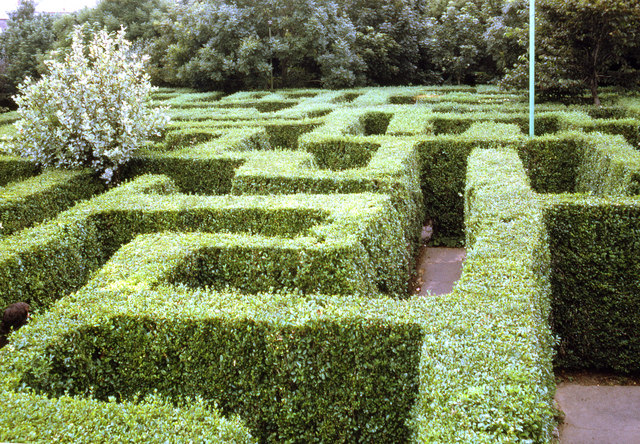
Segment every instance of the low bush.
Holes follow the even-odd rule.
[[[431,112],[425,108],[419,107],[403,107],[395,112],[389,123],[387,130],[387,134],[391,136],[408,136],[433,133],[432,120]]]
[[[589,193],[599,196],[624,195],[633,195],[640,194],[640,152],[628,144],[623,137],[619,136],[596,134],[582,138],[582,158],[577,171],[575,191],[579,193]]]
[[[56,299],[83,286],[89,275],[102,265],[108,257],[139,234],[168,230],[239,233],[262,236],[277,236],[273,239],[240,237],[223,242],[225,250],[223,256],[220,247],[210,255],[203,255],[200,262],[204,268],[227,267],[228,274],[197,278],[197,266],[189,281],[194,285],[215,285],[240,287],[247,291],[266,291],[273,285],[309,292],[366,294],[381,292],[398,296],[405,296],[407,278],[412,260],[412,250],[408,249],[416,235],[410,220],[402,219],[392,199],[385,195],[291,196],[204,197],[171,194],[166,197],[154,190],[166,193],[176,189],[172,183],[144,177],[120,187],[66,211],[49,223],[28,229],[0,241],[0,278],[6,283],[1,294],[3,304],[25,301],[36,306],[48,306]],[[251,265],[256,256],[264,261],[253,269]],[[256,270],[268,270],[264,277],[257,278]],[[369,211],[359,212],[363,205]],[[216,257],[227,258],[222,263]]]
[[[584,138],[584,134],[577,132],[568,132],[555,135],[547,135],[524,141],[520,144],[519,152],[530,179],[532,188],[539,193],[553,193],[574,192],[576,185],[576,180],[579,166],[582,160],[582,146]]]

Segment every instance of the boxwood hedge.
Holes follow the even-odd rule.
[[[227,96],[164,89],[154,96],[175,105],[175,120],[163,138],[147,144],[128,168],[131,182],[80,203],[49,220],[0,239],[1,303],[25,300],[42,309],[28,326],[11,335],[0,355],[0,439],[96,441],[110,430],[122,440],[265,442],[550,442],[554,425],[551,323],[560,341],[556,365],[630,371],[637,367],[637,348],[633,338],[637,269],[637,197],[638,181],[638,155],[628,143],[638,134],[632,103],[620,102],[607,113],[552,104],[541,106],[537,124],[545,136],[527,139],[525,105],[519,97],[488,88],[391,88],[332,91],[242,92]],[[449,295],[407,298],[406,284],[425,212],[434,221],[435,243],[466,244],[468,252],[461,280]],[[10,211],[25,226],[59,212],[42,187],[60,188],[63,178],[47,173],[3,188],[24,209],[33,203],[47,211],[32,220]],[[0,186],[40,173],[35,165],[4,156],[0,162]],[[60,210],[76,199],[75,191],[59,192]],[[591,195],[538,195],[542,193],[585,192]],[[78,184],[77,193],[95,194]]]
[[[549,196],[545,212],[545,221],[549,231],[552,266],[553,308],[552,325],[559,338],[556,363],[560,368],[581,369],[635,373],[640,367],[640,341],[636,333],[639,319],[640,289],[640,202],[638,198],[622,197],[600,198],[576,195]]]
[[[56,216],[60,212],[70,207],[78,201],[89,198],[95,194],[104,190],[104,185],[90,170],[78,171],[48,170],[35,177],[14,183],[0,189],[0,236],[6,236],[37,223]]]
[[[28,392],[24,393],[4,390],[0,393],[0,439],[4,442],[34,442],[89,443],[102,442],[145,443],[154,442],[179,443],[183,442],[245,444],[257,442],[239,418],[225,419],[217,410],[205,405],[202,401],[185,403],[183,407],[177,407],[157,396],[150,395],[142,401],[116,402],[105,402],[87,398],[64,396],[53,398]]]

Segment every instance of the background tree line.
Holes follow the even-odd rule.
[[[31,0],[22,0],[17,11],[11,14],[7,30],[0,35],[0,94],[11,95],[26,75],[37,76],[44,71],[42,61],[49,51],[68,49],[73,25],[85,24],[87,36],[99,29],[114,31],[123,26],[135,48],[150,55],[149,70],[155,85],[184,86],[207,90],[232,90],[275,87],[320,87],[335,88],[370,85],[453,84],[500,83],[508,87],[525,86],[527,72],[528,0],[178,0],[101,0],[96,7],[59,17],[36,13]],[[590,89],[597,103],[597,88],[602,85],[638,86],[640,74],[640,4],[637,0],[537,0],[537,27],[538,89],[543,94],[554,98]]]

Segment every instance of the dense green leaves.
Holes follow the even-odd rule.
[[[15,93],[19,84],[28,76],[39,77],[39,65],[46,54],[53,46],[55,39],[53,28],[53,17],[49,15],[35,12],[35,2],[31,0],[21,0],[17,10],[9,14],[7,29],[0,34],[0,105],[10,104],[9,96]]]
[[[539,0],[538,9],[536,53],[539,59],[536,73],[539,92],[548,97],[556,97],[564,95],[575,95],[576,91],[587,88],[591,93],[594,104],[600,105],[598,89],[601,84],[635,86],[640,76],[640,70],[629,55],[638,53],[640,47],[639,40],[640,4],[634,0]],[[506,80],[522,86],[527,79],[525,59],[522,64],[514,70]]]

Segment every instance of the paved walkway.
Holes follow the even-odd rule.
[[[414,294],[419,295],[436,294],[434,295],[447,294],[451,292],[455,284],[460,278],[462,270],[462,266],[465,256],[465,249],[459,248],[421,247],[420,254],[417,263],[417,277],[413,285]]]
[[[564,382],[558,385],[556,395],[556,402],[565,415],[564,423],[560,427],[560,444],[640,444],[640,387],[634,386],[606,386],[580,385]]]

